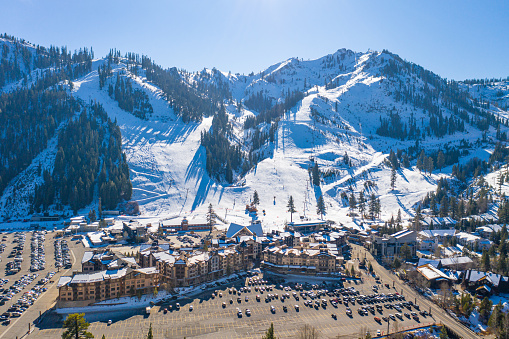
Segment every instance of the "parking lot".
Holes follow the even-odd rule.
[[[412,306],[410,310],[404,307],[401,311],[386,308],[382,305],[400,303],[404,300],[381,301],[366,297],[366,302],[359,305],[358,301],[352,304],[350,297],[359,300],[361,295],[374,295],[373,284],[347,282],[342,294],[319,295],[324,288],[315,286],[296,291],[294,287],[288,290],[288,284],[281,289],[279,285],[261,284],[250,285],[251,291],[230,293],[230,289],[224,286],[217,290],[217,296],[213,297],[211,291],[204,292],[194,298],[176,300],[167,305],[155,306],[149,315],[144,314],[143,310],[128,310],[124,312],[87,316],[91,324],[89,330],[99,339],[103,334],[108,338],[142,338],[146,334],[151,323],[155,338],[181,338],[185,337],[216,338],[260,338],[271,324],[274,324],[276,336],[280,338],[294,338],[305,323],[318,329],[324,337],[335,338],[339,337],[350,338],[368,329],[373,336],[379,330],[386,331],[387,323],[382,318],[392,314],[394,318],[389,325],[393,328],[394,321],[398,321],[400,328],[433,321],[419,314],[417,320],[411,317],[411,312],[420,312]],[[35,333],[38,338],[55,338],[61,335],[62,329],[54,324],[47,324]],[[395,291],[382,285],[378,294],[395,294]],[[367,315],[361,315],[357,310],[363,307],[373,307],[375,311],[367,311]],[[237,290],[248,285],[247,281],[241,280],[237,283],[229,286],[236,286]],[[304,299],[303,292],[312,293],[316,296],[312,299],[308,296]],[[336,306],[330,304],[333,299],[342,299]],[[353,311],[350,317],[346,313],[348,306]],[[347,307],[344,302],[345,298],[350,298]],[[274,296],[269,300],[265,300],[270,293]],[[282,294],[288,294],[288,298],[281,299]],[[396,318],[396,313],[401,313],[401,318]],[[108,325],[107,320],[112,319],[112,324]],[[375,321],[375,317],[380,317],[380,322]],[[307,302],[312,302],[312,306],[306,306]],[[251,315],[245,314],[248,308]],[[335,290],[329,286],[329,292]],[[320,306],[314,306],[317,300]],[[102,321],[93,321],[99,317]],[[267,290],[260,291],[260,286]],[[261,296],[257,302],[257,295]],[[176,308],[178,301],[180,308]],[[403,314],[408,313],[408,317]]]
[[[69,270],[56,267],[54,238],[56,233],[52,232],[24,232],[22,233],[1,233],[0,238],[0,243],[5,245],[4,251],[0,253],[0,277],[5,281],[0,288],[0,326],[0,338],[14,338],[19,337],[28,331],[29,323],[33,328],[33,322],[49,308],[50,308],[58,295],[58,291],[55,285],[58,278]],[[76,245],[79,252],[83,252],[82,245]],[[66,265],[62,258],[62,266]],[[55,272],[54,276],[51,272]]]

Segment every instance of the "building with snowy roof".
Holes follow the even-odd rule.
[[[490,295],[498,293],[505,293],[509,292],[509,277],[504,276],[490,272],[486,272],[475,270],[466,270],[460,277],[462,280],[462,284],[463,288],[468,290],[473,293],[481,295]]]
[[[432,259],[420,258],[417,265],[420,266],[427,264],[431,265],[438,269],[447,269],[451,270],[460,271],[466,270],[472,268],[474,264],[472,259],[463,255],[462,257],[456,257],[437,259]]]
[[[302,233],[307,233],[314,232],[318,231],[326,226],[327,226],[327,222],[323,220],[317,220],[313,221],[293,222],[288,223],[286,227],[287,230],[294,231]]]
[[[91,272],[107,270],[124,268],[125,267],[130,267],[134,269],[139,267],[135,259],[130,257],[125,257],[113,252],[109,250],[105,250],[99,251],[95,250],[93,251],[88,251],[84,252],[82,260],[82,272]]]
[[[151,268],[133,269],[129,267],[125,267],[120,269],[112,269],[90,273],[76,274],[71,277],[61,277],[57,284],[59,291],[59,303],[56,307],[62,307],[69,306],[69,302],[74,302],[79,301],[92,303],[108,299],[131,295],[132,296],[138,293],[146,294],[152,292],[154,288],[159,285],[159,271],[154,267]]]
[[[438,247],[438,241],[435,239],[423,239],[425,240],[420,240],[418,243],[419,250],[422,251],[428,251],[432,252],[436,250]]]
[[[441,287],[442,284],[445,283],[450,285],[452,282],[450,277],[439,269],[428,263],[417,267],[417,272],[421,274],[429,283],[431,288],[436,288]]]
[[[430,216],[423,218],[422,223],[424,228],[440,228],[438,229],[453,228],[456,224],[458,222],[450,217],[443,217]]]
[[[369,241],[366,242],[371,252],[374,256],[378,256],[386,258],[390,260],[394,259],[395,256],[400,256],[401,252],[401,248],[406,244],[410,249],[410,254],[412,257],[416,257],[417,241],[417,232],[410,230],[405,230],[398,232],[391,235],[385,235],[382,237],[372,234]]]
[[[123,230],[126,235],[127,235],[128,239],[132,241],[139,242],[146,241],[148,238],[147,227],[143,225],[136,221],[131,221],[129,222],[123,222]]]
[[[195,286],[202,283],[213,281],[239,271],[252,268],[252,261],[247,259],[246,248],[240,244],[237,245],[233,244],[229,246],[217,249],[188,251],[177,251],[149,252],[146,262],[155,264],[155,266],[160,273],[160,281],[170,287],[178,287]]]
[[[263,259],[261,263],[262,267],[275,270],[279,272],[287,273],[291,272],[298,273],[312,274],[323,273],[339,273],[344,260],[344,258],[338,254],[337,246],[328,246],[324,244],[309,244],[291,248],[286,245],[269,247],[263,250],[262,255]]]
[[[476,228],[476,233],[477,233],[482,237],[489,239],[494,232],[499,232],[502,230],[503,226],[496,224],[491,224],[482,226]]]
[[[446,239],[450,239],[455,235],[457,231],[454,229],[434,229],[432,230],[424,230],[419,232],[418,237],[422,239],[436,239],[440,242],[442,242]]]
[[[455,234],[455,236],[457,239],[458,243],[464,246],[466,246],[477,251],[488,250],[493,244],[493,242],[487,239],[484,239],[476,235],[470,233],[464,232],[460,232]]]
[[[240,236],[257,236],[255,237],[263,236],[263,231],[262,227],[260,223],[254,223],[248,226],[245,226],[234,223],[231,223],[228,228],[227,232],[226,233],[226,238],[232,238]]]
[[[171,220],[165,220],[160,222],[159,226],[161,230],[165,233],[185,232],[196,231],[208,231],[212,230],[213,226],[207,220],[203,219],[197,219],[195,218],[190,221],[185,217],[184,217],[179,224]]]

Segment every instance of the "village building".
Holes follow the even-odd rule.
[[[440,288],[444,283],[451,286],[452,281],[451,277],[445,273],[434,266],[428,263],[417,267],[417,272],[421,274],[429,283],[429,287],[434,288]]]
[[[148,238],[147,227],[143,225],[136,221],[131,221],[129,222],[124,222],[123,225],[123,229],[125,236],[125,238],[132,241],[139,242],[146,241]]]
[[[239,245],[232,245],[228,247],[219,249],[190,251],[161,251],[159,252],[153,251],[141,254],[144,258],[143,261],[149,264],[153,263],[160,273],[161,282],[167,284],[168,287],[181,287],[194,286],[205,282],[209,282],[252,267],[252,262],[246,259],[245,248]]]
[[[66,276],[61,277],[57,284],[59,291],[59,301],[86,301],[95,302],[118,297],[129,296],[133,296],[139,293],[143,294],[150,293],[155,288],[159,286],[159,272],[155,267],[147,268],[133,269],[129,267],[125,267],[121,269],[107,270],[97,272],[89,273],[76,274],[72,277]]]
[[[234,223],[231,223],[228,228],[227,232],[226,233],[226,238],[230,239],[241,236],[252,236],[259,237],[263,236],[263,231],[262,227],[260,223],[254,223],[248,226],[245,226]]]
[[[338,254],[336,247],[330,247],[325,244],[319,244],[311,245],[301,244],[301,246],[295,247],[289,247],[285,245],[269,247],[263,250],[261,266],[265,268],[274,270],[280,273],[287,273],[292,272],[310,274],[328,273],[328,274],[340,272],[344,258]]]
[[[460,232],[455,234],[455,236],[459,244],[466,246],[476,251],[480,251],[487,250],[493,245],[493,242],[487,239],[482,238],[473,234],[465,232]]]
[[[509,292],[509,277],[504,276],[490,272],[485,272],[474,270],[467,270],[462,273],[462,284],[463,288],[471,292],[482,296],[495,294],[500,293],[505,293]]]
[[[457,231],[454,229],[434,229],[432,230],[424,230],[419,232],[418,237],[419,238],[425,240],[423,239],[430,240],[435,240],[441,243],[445,240],[450,239],[455,235]]]
[[[165,220],[159,223],[159,229],[164,233],[188,232],[193,231],[208,231],[212,230],[213,226],[205,220],[197,219],[190,222],[188,220],[185,216],[179,224],[171,220]]]
[[[410,249],[410,254],[412,257],[416,257],[417,241],[417,232],[409,230],[405,230],[398,232],[391,235],[385,235],[382,237],[372,234],[370,239],[366,244],[373,255],[391,260],[396,256],[401,256],[401,248],[406,244]]]
[[[318,220],[314,221],[310,221],[292,222],[288,223],[285,230],[303,233],[307,233],[316,232],[326,227],[327,226],[327,222],[323,220]]]
[[[122,257],[117,254],[112,252],[108,250],[102,251],[85,251],[82,260],[82,272],[93,272],[107,270],[118,269],[126,267],[137,268],[139,267],[135,259],[131,257]]]
[[[418,262],[417,266],[421,266],[425,264],[429,264],[433,266],[438,269],[446,269],[458,271],[462,271],[473,268],[474,264],[473,260],[471,258],[464,256],[460,257],[455,257],[439,259],[430,259],[420,258]]]
[[[495,232],[499,232],[501,231],[503,227],[502,225],[494,224],[488,224],[490,225],[481,226],[476,228],[476,233],[480,236],[487,239],[491,238],[492,234]]]

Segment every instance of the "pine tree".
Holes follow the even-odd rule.
[[[288,208],[287,211],[291,213],[291,222],[293,222],[293,213],[297,212],[296,211],[295,207],[294,202],[293,196],[290,196],[286,207]]]
[[[274,332],[274,326],[272,322],[269,328],[266,332],[262,339],[276,339]]]
[[[320,174],[317,161],[315,159],[314,165],[312,171],[312,182],[314,186],[320,186]]]
[[[259,196],[256,190],[255,189],[253,196],[253,205],[259,205],[260,202],[259,197]]]
[[[207,215],[206,216],[207,220],[207,224],[211,227],[215,224],[216,219],[216,215],[212,205],[211,202],[208,207]]]
[[[323,198],[323,194],[322,196],[321,194],[317,201],[317,213],[320,214],[321,218],[322,220],[323,218],[323,217],[326,213],[326,208],[325,203]]]
[[[442,339],[449,339],[446,328],[447,327],[443,326],[442,327],[439,338]]]
[[[148,333],[146,339],[151,339],[155,338],[153,336],[152,326],[150,322],[150,325]]]
[[[353,192],[352,192],[349,198],[349,206],[351,211],[353,211],[356,207],[357,204],[355,196]]]
[[[360,214],[361,212],[361,217],[364,218],[365,208],[365,199],[363,191],[362,190],[359,194],[359,201],[358,206]]]
[[[64,322],[62,328],[66,329],[62,335],[62,339],[72,339],[91,338],[95,337],[89,332],[86,331],[90,325],[85,319],[83,313],[78,314],[77,312],[73,314],[69,314]]]
[[[371,219],[373,220],[375,216],[376,212],[376,197],[374,193],[372,193],[370,197],[369,208],[369,214]]]
[[[396,221],[399,225],[402,221],[401,209],[398,209],[398,212]]]
[[[92,209],[89,211],[89,215],[88,215],[91,222],[95,222],[97,218],[96,215],[95,211],[96,210]]]
[[[481,317],[484,321],[487,321],[491,312],[492,306],[492,302],[487,298],[489,297],[485,297],[481,302],[480,306],[479,307],[479,313]]]
[[[416,210],[416,213],[413,222],[413,227],[415,231],[421,231],[421,221],[422,217],[421,213],[421,209],[420,205],[419,205]]]
[[[440,173],[445,163],[445,157],[443,152],[441,151],[440,150],[437,156],[437,164],[436,164],[440,171]]]
[[[396,177],[396,169],[393,165],[391,172],[391,188],[393,191],[395,187]]]

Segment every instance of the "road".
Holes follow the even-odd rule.
[[[352,244],[353,258],[361,259],[365,257],[371,263],[375,273],[380,276],[383,283],[388,283],[392,287],[394,282],[395,291],[399,293],[403,292],[408,301],[414,301],[414,298],[423,310],[428,310],[431,306],[431,311],[436,322],[444,324],[463,338],[478,338],[479,336],[469,329],[455,320],[441,308],[428,300],[397,278],[397,277],[378,263],[369,252],[364,247]]]

